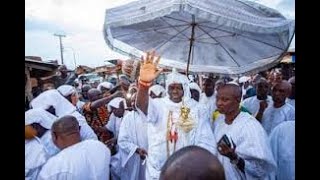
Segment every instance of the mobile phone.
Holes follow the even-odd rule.
[[[225,133],[219,141],[219,143],[223,143],[227,145],[227,146],[231,148],[231,143],[229,139]]]

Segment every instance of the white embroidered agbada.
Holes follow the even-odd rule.
[[[275,108],[273,105],[265,110],[261,121],[262,126],[263,126],[267,133],[269,135],[274,128],[279,124],[285,121],[295,121],[295,108],[289,104],[287,103],[284,104],[284,105],[279,108]]]
[[[294,180],[295,178],[295,121],[286,121],[279,124],[279,125],[274,128],[270,135],[270,141],[271,147],[275,160],[277,164],[277,170],[275,176],[270,179],[277,179]]]
[[[60,151],[54,144],[52,141],[51,132],[51,127],[54,121],[58,118],[45,110],[38,108],[34,108],[36,109],[29,109],[29,110],[25,112],[25,125],[28,125],[34,123],[38,123],[43,127],[49,130],[46,131],[41,138],[37,138],[39,143],[41,143],[44,147],[46,151],[49,156],[50,157],[56,154]]]
[[[267,135],[265,131],[261,125],[254,117],[249,114],[245,112],[240,112],[239,114],[230,125],[226,124],[225,121],[224,116],[219,116],[214,124],[214,133],[217,143],[221,138],[225,134],[235,142],[236,148],[235,152],[245,161],[245,174],[242,173],[235,165],[231,164],[230,159],[218,153],[218,158],[223,165],[226,177],[226,180],[245,179],[265,179],[271,173],[275,170],[276,166],[271,150]]]
[[[153,99],[149,98],[148,113],[147,119],[148,123],[148,127],[147,131],[148,137],[148,157],[146,163],[146,180],[155,179],[159,179],[160,171],[162,167],[167,159],[167,153],[173,154],[174,150],[174,143],[167,140],[167,127],[168,121],[171,125],[169,130],[172,134],[175,130],[178,135],[178,139],[176,143],[176,151],[183,147],[191,145],[197,145],[210,151],[211,153],[216,154],[216,142],[209,124],[207,120],[202,120],[208,117],[200,112],[202,112],[198,102],[190,98],[190,91],[188,86],[189,82],[186,76],[173,71],[172,73],[167,76],[166,87],[168,93],[168,85],[175,83],[181,83],[183,87],[184,93],[183,101],[185,106],[191,109],[190,110],[189,117],[191,117],[194,124],[193,128],[190,132],[186,133],[176,124],[178,123],[180,114],[180,109],[182,106],[182,102],[178,103],[175,103],[169,99],[169,95],[163,98]],[[172,111],[172,123],[169,119],[169,111]],[[169,146],[167,150],[167,141]]]
[[[147,124],[146,117],[141,111],[132,111],[125,115],[121,124],[118,139],[119,151],[121,158],[121,180],[145,180],[145,172],[146,168],[145,163],[143,166],[139,155],[135,152],[137,148],[142,148],[148,150],[147,128]]]
[[[242,101],[242,106],[246,108],[252,115],[252,116],[256,117],[257,114],[259,110],[260,106],[261,99],[260,101],[257,97],[258,96],[255,96],[247,98],[246,99]],[[269,96],[268,95],[266,100],[268,104],[268,107],[267,108],[272,106],[273,104],[272,98],[273,97]]]
[[[58,180],[62,179],[69,180],[109,180],[110,151],[104,144],[99,141],[95,140],[85,140],[64,149],[54,157],[50,158],[39,173],[38,180]]]
[[[61,117],[66,115],[70,115],[74,116],[78,120],[79,124],[81,127],[80,131],[81,139],[98,139],[96,135],[92,129],[87,123],[85,117],[80,114],[80,113],[76,111],[76,107],[74,106],[66,99],[57,91],[57,90],[53,89],[52,90],[48,90],[42,93],[30,102],[32,108],[36,108],[47,109],[52,105],[55,109],[55,113],[57,117]]]

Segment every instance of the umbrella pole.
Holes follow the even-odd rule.
[[[195,17],[196,16],[192,15],[192,19],[191,28],[192,26],[191,38],[189,40],[190,42],[189,51],[187,65],[186,75],[188,76],[189,72],[189,67],[191,58],[191,54],[194,40],[195,40],[194,37],[194,33],[195,27],[197,24],[195,22]]]

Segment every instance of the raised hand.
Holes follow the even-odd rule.
[[[141,60],[140,75],[139,80],[145,83],[150,83],[159,76],[159,75],[162,71],[162,69],[158,69],[157,66],[160,60],[160,56],[156,56],[154,51],[151,52],[147,52],[147,53],[146,57],[141,56]]]

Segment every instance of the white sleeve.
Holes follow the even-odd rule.
[[[161,112],[162,108],[161,106],[165,106],[164,105],[161,99],[159,98],[154,99],[150,98],[149,99],[148,110],[147,121],[152,123],[156,123],[160,117]]]

